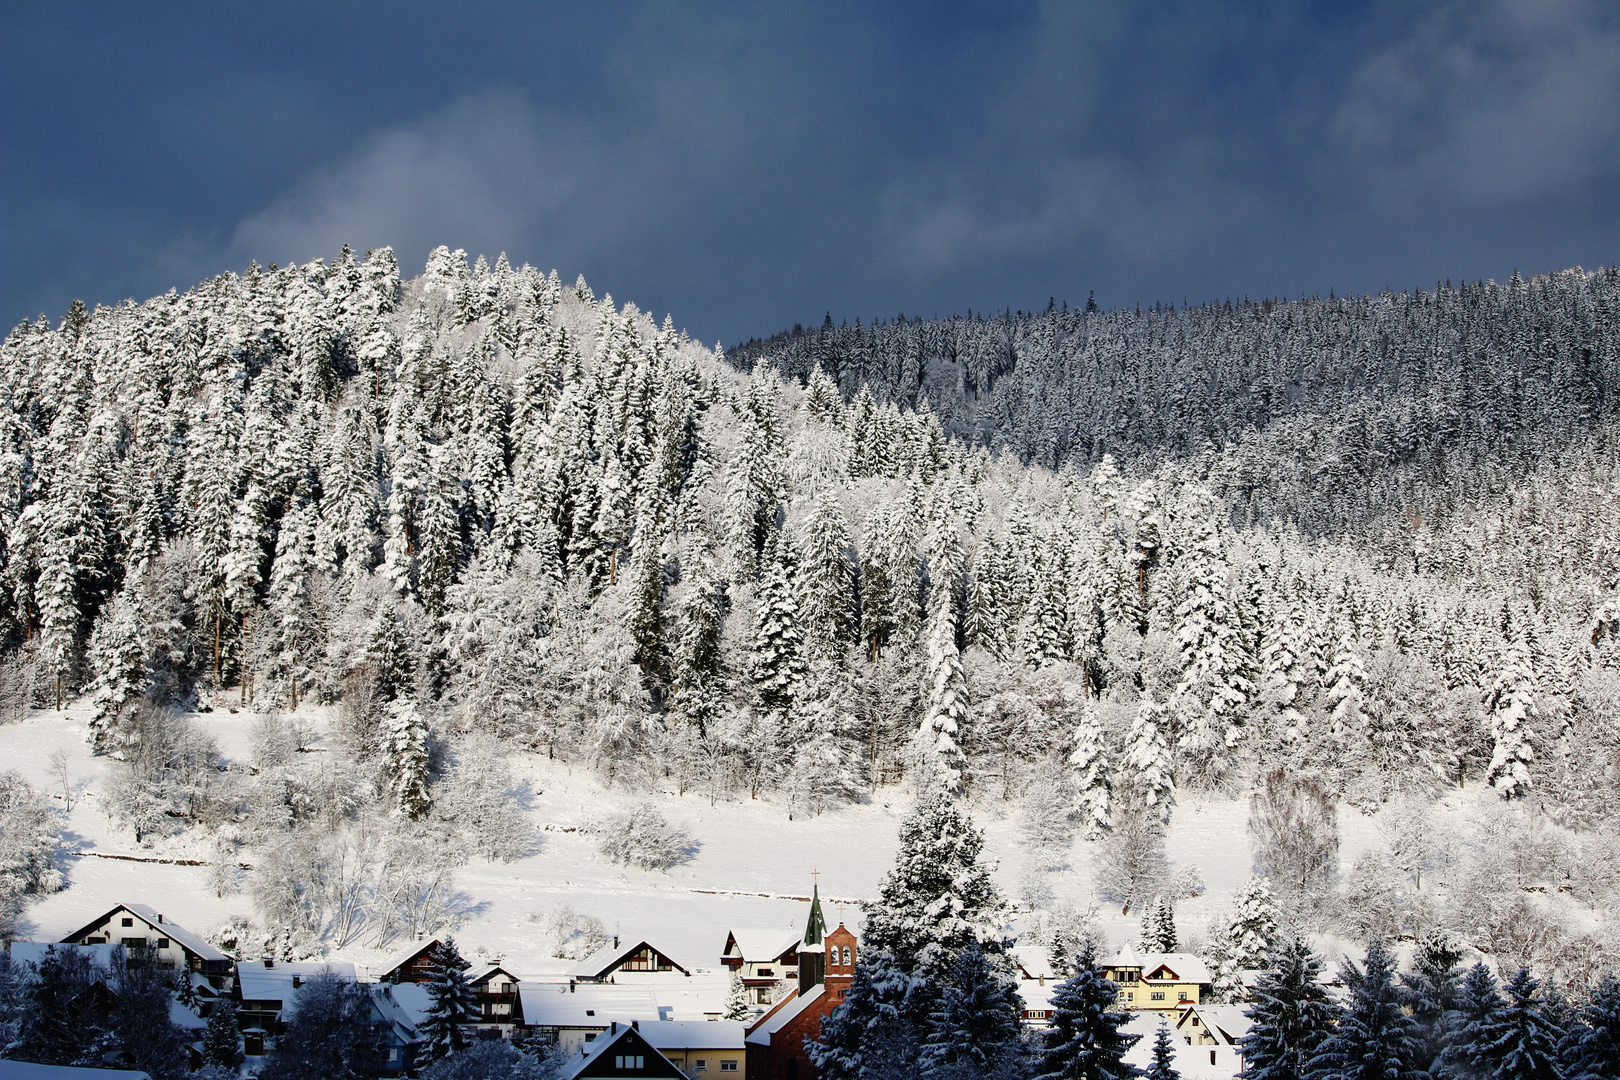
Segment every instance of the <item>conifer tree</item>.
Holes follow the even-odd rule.
[[[89,659],[95,677],[92,686],[93,711],[89,723],[90,743],[97,753],[108,753],[123,749],[124,733],[123,728],[128,715],[144,695],[148,685],[145,643],[136,606],[130,596],[120,593],[106,607],[97,621],[91,638]]]
[[[978,862],[984,839],[967,814],[948,791],[937,786],[921,795],[901,825],[895,864],[882,880],[878,899],[866,905],[866,952],[876,948],[889,954],[905,971],[912,971],[930,950],[952,952],[973,946],[994,947],[1006,907],[990,875],[990,869]]]
[[[823,1080],[884,1080],[914,1076],[920,1045],[918,1029],[924,1018],[919,1015],[922,981],[903,970],[887,952],[868,944],[860,950],[851,982],[842,1001],[822,1023],[818,1038],[806,1041],[806,1050]]]
[[[1496,981],[1488,966],[1482,961],[1472,966],[1463,977],[1457,996],[1455,1012],[1447,1019],[1441,1058],[1441,1073],[1448,1080],[1492,1080],[1493,1063],[1486,1055],[1485,1031],[1497,1024],[1503,1005]]]
[[[728,992],[724,1005],[721,1019],[728,1021],[744,1021],[749,1019],[752,1013],[752,1007],[749,1001],[746,987],[743,983],[738,970],[734,969],[731,974]]]
[[[1067,761],[1075,776],[1076,805],[1073,811],[1082,823],[1087,841],[1096,841],[1112,828],[1111,794],[1112,776],[1101,724],[1095,707],[1088,701],[1082,708],[1074,733],[1074,747]]]
[[[840,658],[854,618],[853,568],[849,558],[850,540],[842,511],[826,491],[817,494],[811,504],[811,511],[803,526],[803,540],[797,573],[798,595],[807,652],[811,655],[835,659]]]
[[[772,531],[761,559],[761,575],[758,588],[758,614],[754,637],[755,689],[761,706],[769,710],[784,711],[790,706],[804,678],[803,638],[797,602],[793,594],[791,557],[778,533]]]
[[[1218,1000],[1235,1001],[1243,996],[1242,972],[1259,968],[1266,962],[1279,938],[1279,912],[1265,878],[1253,877],[1234,896],[1232,917],[1211,940],[1209,950],[1213,971],[1213,991]]]
[[[1536,714],[1534,670],[1527,639],[1521,634],[1508,650],[1487,702],[1491,712],[1493,748],[1487,779],[1506,799],[1525,796],[1531,783],[1529,767],[1536,757],[1528,728]]]
[[[215,1003],[209,1016],[203,1039],[203,1054],[205,1062],[221,1070],[235,1070],[243,1061],[242,1042],[234,1005],[227,999],[221,999]]]
[[[979,948],[970,947],[958,953],[947,972],[946,983],[928,1017],[928,1028],[918,1059],[920,1077],[935,1080],[1013,1080],[1022,1075],[1024,1052],[1022,1013],[1024,1008],[1014,980]]]
[[[1169,1025],[1161,1019],[1155,1033],[1150,1064],[1143,1074],[1146,1080],[1180,1080],[1180,1072],[1174,1068],[1175,1048]]]
[[[1418,1061],[1432,1074],[1439,1075],[1447,1028],[1457,1006],[1461,977],[1459,964],[1463,954],[1445,931],[1434,931],[1419,939],[1413,956],[1411,972],[1401,976],[1406,1004],[1419,1028],[1423,1049]]]
[[[1173,807],[1175,786],[1170,753],[1163,731],[1166,714],[1165,707],[1154,701],[1151,692],[1144,692],[1134,720],[1128,734],[1124,765],[1130,780],[1133,796],[1139,801],[1142,811],[1161,825],[1168,825]]]
[[[396,812],[408,818],[417,819],[425,815],[432,804],[428,790],[428,772],[427,725],[414,701],[409,698],[400,698],[389,703],[384,729],[385,750],[389,759],[389,786]]]
[[[1253,1004],[1244,1012],[1251,1022],[1250,1031],[1239,1040],[1244,1080],[1305,1080],[1317,1049],[1333,1030],[1338,1013],[1319,978],[1323,964],[1302,939],[1291,938],[1280,943],[1268,959],[1269,970],[1262,975],[1253,990]]]
[[[447,938],[433,947],[431,977],[426,989],[430,1003],[421,1030],[430,1059],[436,1060],[458,1053],[468,1047],[470,1039],[468,1025],[475,1019],[477,1010],[476,996],[464,973],[471,965],[459,954],[453,938]]]
[[[928,707],[919,730],[919,739],[937,783],[952,793],[961,791],[966,765],[962,744],[968,713],[968,698],[965,674],[956,644],[954,619],[948,607],[941,606],[934,618],[934,626],[930,641],[930,662],[931,684]]]
[[[1098,966],[1089,945],[1075,959],[1072,976],[1059,985],[1051,998],[1052,1014],[1036,1055],[1035,1080],[1130,1080],[1138,1071],[1122,1059],[1139,1037],[1119,1031],[1130,1019],[1130,1013],[1114,1009],[1117,991]]]
[[[1561,1045],[1561,1051],[1565,1066],[1565,1080],[1605,1080],[1620,1075],[1620,979],[1612,973],[1605,975],[1587,1003],[1578,1010],[1575,1024],[1571,1025]]]
[[[1200,489],[1192,496],[1193,534],[1183,560],[1185,567],[1185,593],[1176,610],[1176,638],[1181,655],[1183,675],[1172,699],[1172,710],[1183,716],[1179,746],[1194,776],[1209,784],[1222,781],[1235,763],[1234,751],[1243,733],[1250,701],[1254,694],[1254,661],[1227,583],[1228,569],[1212,517],[1212,497]]]
[[[1158,953],[1174,953],[1179,946],[1172,904],[1160,893],[1155,898],[1142,920],[1139,947],[1143,952]]]
[[[1403,1010],[1393,972],[1393,963],[1381,939],[1370,941],[1364,964],[1359,968],[1347,958],[1340,970],[1340,979],[1350,990],[1350,998],[1342,1012],[1337,1028],[1317,1046],[1309,1064],[1309,1076],[1318,1080],[1427,1080],[1428,1075],[1414,1060],[1422,1051],[1416,1023]]]
[[[1564,1080],[1558,1049],[1563,1032],[1547,1015],[1548,1000],[1538,994],[1539,985],[1526,968],[1520,968],[1508,981],[1504,989],[1505,1003],[1475,1031],[1475,1052],[1489,1066],[1492,1080]]]

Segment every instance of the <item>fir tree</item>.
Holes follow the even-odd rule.
[[[1143,812],[1161,825],[1168,825],[1174,802],[1174,782],[1170,752],[1161,727],[1166,719],[1166,708],[1154,701],[1151,692],[1144,692],[1133,723],[1128,734],[1124,765],[1131,781],[1131,789]]]
[[[824,1080],[886,1080],[914,1076],[920,1045],[918,1036],[921,981],[904,971],[886,951],[868,944],[860,950],[852,979],[843,1000],[822,1023],[818,1039],[806,1040],[806,1051]]]
[[[1431,1074],[1440,1074],[1440,1058],[1444,1049],[1446,1030],[1457,1006],[1460,986],[1459,962],[1463,954],[1445,931],[1434,931],[1420,939],[1414,953],[1411,973],[1401,976],[1406,1005],[1418,1027],[1423,1049],[1418,1059]]]
[[[919,1055],[919,1074],[928,1080],[1010,1080],[1022,1074],[1024,1052],[1022,1014],[1023,1004],[1014,980],[980,949],[972,946],[959,952],[949,968],[947,982],[928,1018],[928,1030]]]
[[[203,1055],[206,1063],[222,1070],[235,1070],[243,1061],[242,1043],[235,1008],[227,998],[216,1002],[209,1016],[203,1039]]]
[[[1187,565],[1184,597],[1176,609],[1176,637],[1181,654],[1183,675],[1172,700],[1172,708],[1185,716],[1179,745],[1195,777],[1212,784],[1223,780],[1235,763],[1234,752],[1243,731],[1249,704],[1254,694],[1254,659],[1228,588],[1228,570],[1213,519],[1212,497],[1200,488],[1192,496],[1193,536],[1183,561]]]
[[[1242,972],[1263,967],[1279,936],[1279,911],[1264,878],[1254,877],[1247,882],[1234,898],[1231,918],[1213,937],[1210,946],[1213,974],[1212,990],[1218,1000],[1235,1001],[1242,999],[1244,991]]]
[[[851,631],[854,615],[853,567],[849,556],[850,540],[842,511],[828,493],[820,492],[812,500],[810,513],[804,524],[798,575],[798,594],[807,651],[814,656],[840,658]]]
[[[1507,800],[1523,796],[1531,784],[1529,768],[1535,757],[1528,727],[1536,714],[1534,669],[1527,640],[1522,634],[1509,649],[1486,704],[1491,710],[1493,748],[1487,776],[1488,780]]]
[[[1472,1032],[1475,1055],[1485,1063],[1493,1080],[1564,1080],[1557,1049],[1563,1032],[1545,1014],[1546,999],[1538,994],[1539,985],[1526,968],[1520,968],[1508,981],[1504,989],[1506,1001]]]
[[[432,804],[428,790],[428,772],[427,725],[414,701],[406,698],[390,702],[384,726],[385,751],[389,758],[389,787],[396,812],[408,818],[417,819],[425,815]]]
[[[988,946],[997,941],[1005,905],[986,867],[978,862],[984,840],[966,812],[947,791],[936,787],[920,797],[901,825],[895,864],[881,882],[879,898],[866,906],[866,946],[888,952],[905,971],[913,971],[927,950],[954,952],[975,945]]]
[[[90,646],[90,662],[95,675],[92,694],[93,712],[89,722],[90,740],[95,752],[108,753],[123,749],[126,720],[147,689],[146,649],[136,604],[122,592],[110,602],[96,623]]]
[[[1128,1012],[1114,1010],[1117,992],[1114,984],[1104,977],[1089,946],[1074,959],[1074,974],[1056,988],[1051,1000],[1052,1015],[1036,1056],[1036,1080],[1129,1080],[1139,1072],[1122,1059],[1139,1037],[1119,1031],[1131,1018]]]
[[[1086,840],[1097,841],[1112,827],[1111,798],[1111,769],[1107,754],[1102,728],[1095,708],[1088,702],[1082,709],[1074,734],[1074,748],[1067,761],[1074,772],[1077,804],[1073,811],[1083,824]]]
[[[773,530],[761,559],[761,574],[758,591],[759,610],[754,639],[755,687],[761,707],[784,712],[793,701],[804,676],[803,639],[797,603],[792,592],[792,571],[787,546]]]
[[[1391,961],[1383,942],[1375,937],[1369,945],[1364,964],[1360,969],[1348,958],[1340,969],[1340,977],[1351,993],[1335,1031],[1319,1044],[1310,1060],[1308,1075],[1315,1080],[1427,1080],[1428,1074],[1414,1061],[1421,1052],[1420,1034],[1414,1021],[1403,1011]]]
[[[936,782],[952,793],[961,791],[966,764],[962,743],[968,711],[968,698],[965,674],[956,644],[954,620],[948,608],[942,605],[934,620],[934,631],[930,639],[930,658],[931,687],[927,710],[919,730],[919,738]]]
[[[1620,1075],[1620,979],[1612,973],[1605,975],[1588,1002],[1577,1011],[1576,1023],[1571,1025],[1561,1045],[1562,1056],[1565,1063],[1565,1080],[1609,1080]]]
[[[1150,1064],[1143,1074],[1146,1080],[1180,1080],[1180,1072],[1174,1068],[1175,1054],[1175,1044],[1168,1024],[1161,1020],[1155,1033]]]
[[[1447,1018],[1441,1057],[1441,1073],[1448,1080],[1489,1080],[1492,1076],[1492,1064],[1485,1054],[1485,1031],[1496,1024],[1503,1007],[1495,979],[1486,963],[1478,962],[1470,968],[1463,978],[1457,997],[1455,1011]]]
[[[1319,979],[1323,964],[1304,941],[1293,937],[1279,944],[1269,958],[1269,969],[1260,978],[1253,989],[1253,1004],[1244,1012],[1251,1022],[1250,1031],[1238,1041],[1245,1080],[1302,1080],[1309,1075],[1309,1065],[1322,1041],[1333,1031],[1338,1013]]]
[[[430,1059],[437,1060],[462,1051],[469,1043],[469,1024],[475,1019],[477,1012],[476,994],[466,980],[465,972],[471,965],[460,956],[453,938],[446,938],[432,948],[431,977],[427,985],[427,992],[430,1003],[421,1030]]]
[[[1160,893],[1155,898],[1142,920],[1139,947],[1143,952],[1158,953],[1174,953],[1179,945],[1172,904]]]
[[[748,997],[747,990],[738,972],[735,968],[731,974],[728,993],[723,1008],[722,1019],[728,1021],[744,1021],[749,1019],[752,1014],[752,1007]]]

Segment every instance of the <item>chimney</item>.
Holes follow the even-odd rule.
[[[264,966],[266,969],[270,969],[274,967],[275,962],[273,958],[266,956],[263,961]]]
[[[619,948],[620,944],[619,936],[616,933],[613,938],[613,948]]]
[[[617,1021],[610,1021],[610,1034],[616,1035],[617,1031]]]
[[[639,1019],[633,1019],[631,1025],[633,1030],[639,1031]]]
[[[571,977],[569,984],[569,993],[575,993],[575,980]]]
[[[161,912],[157,916],[157,921],[161,926],[164,922],[164,916]]]

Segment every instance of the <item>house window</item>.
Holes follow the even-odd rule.
[[[157,939],[155,947],[157,949],[166,949],[170,947],[170,940],[164,936]]]
[[[774,970],[771,968],[762,967],[757,970],[757,975],[760,977],[774,977]]]
[[[720,1071],[725,1072],[738,1072],[738,1062],[735,1060],[722,1060],[720,1063]]]
[[[694,1066],[694,1071],[702,1072],[707,1070],[707,1059],[695,1059]]]
[[[132,918],[126,917],[121,919],[121,926],[126,927],[133,927],[134,923]]]
[[[1156,1001],[1161,1001],[1165,1000],[1165,993],[1162,991],[1155,991],[1151,993],[1151,1000]]]
[[[762,987],[756,990],[757,1003],[766,1004],[770,1003],[770,988]]]
[[[1180,991],[1178,997],[1178,999],[1183,1002],[1188,1001],[1188,993],[1185,991]]]
[[[1125,996],[1127,1001],[1134,1001],[1134,992],[1127,992]]]
[[[615,1068],[623,1070],[641,1070],[645,1068],[645,1055],[615,1055]]]
[[[848,945],[842,947],[842,966],[848,966],[852,964],[851,951]]]

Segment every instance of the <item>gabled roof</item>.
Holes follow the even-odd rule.
[[[199,936],[174,923],[165,921],[163,915],[146,904],[126,903],[109,910],[95,920],[63,938],[64,943],[74,942],[95,930],[123,909],[143,920],[153,930],[207,961],[230,962],[229,956]]]
[[[59,1066],[11,1060],[0,1060],[0,1080],[150,1080],[150,1075],[144,1071],[103,1069],[75,1066]]]
[[[568,974],[578,978],[594,979],[605,977],[632,955],[643,948],[650,949],[662,956],[681,973],[689,975],[690,971],[676,961],[664,950],[660,949],[644,939],[620,946],[611,944],[605,945],[570,969]]]
[[[414,1018],[404,1007],[396,995],[399,988],[391,984],[375,984],[370,987],[370,995],[374,1009],[383,1021],[394,1042],[400,1045],[408,1045],[416,1042],[418,1038]]]
[[[746,1024],[740,1021],[682,1021],[668,1020],[642,1024],[639,1031],[652,1045],[660,1049],[745,1050]]]
[[[1021,946],[1009,949],[1009,955],[1018,968],[1021,978],[1032,980],[1061,980],[1053,968],[1045,950],[1031,946]]]
[[[1221,1005],[1199,1005],[1189,1006],[1177,1022],[1177,1030],[1184,1030],[1191,1027],[1191,1021],[1195,1016],[1199,1022],[1199,1029],[1208,1031],[1221,1045],[1235,1046],[1238,1039],[1246,1035],[1253,1023],[1245,1014],[1244,1006],[1226,1004]]]
[[[818,984],[807,993],[797,993],[785,999],[755,1023],[747,1032],[746,1042],[755,1045],[769,1045],[772,1036],[820,998],[825,991],[825,984]]]
[[[622,1054],[627,1048],[626,1043],[633,1045],[637,1053],[654,1058],[643,1070],[638,1070],[639,1075],[650,1077],[684,1077],[683,1073],[639,1032],[629,1025],[621,1024],[609,1035],[582,1046],[580,1055],[567,1060],[556,1074],[557,1080],[573,1080],[617,1046]]]
[[[469,985],[477,985],[487,981],[496,974],[504,974],[514,982],[522,982],[520,978],[500,964],[487,963],[471,969],[466,974],[466,980]]]
[[[1196,955],[1187,953],[1146,953],[1124,948],[1114,960],[1104,966],[1112,968],[1138,968],[1142,971],[1144,979],[1193,983],[1208,983],[1213,980],[1206,966]]]
[[[321,974],[331,974],[348,981],[356,981],[355,965],[349,963],[333,962],[276,962],[268,968],[263,961],[242,961],[237,964],[237,984],[243,1001],[278,1000],[286,1007],[296,995],[298,988],[293,987],[294,975],[303,983]]]
[[[26,963],[38,966],[47,950],[54,948],[60,951],[71,950],[88,956],[92,965],[105,971],[111,971],[114,964],[115,955],[120,946],[114,944],[82,945],[25,941],[13,941],[8,948],[13,966]]]
[[[662,1014],[652,988],[645,985],[587,984],[551,983],[523,982],[518,987],[525,1025],[534,1027],[607,1028],[614,1020],[623,1024],[635,1020],[647,1023],[662,1020]]]
[[[422,956],[424,953],[440,944],[439,939],[434,938],[424,941],[414,942],[397,951],[374,968],[379,981],[385,981],[400,968]]]
[[[730,956],[730,948],[734,943],[744,962],[757,963],[778,960],[786,953],[797,950],[802,942],[797,932],[755,928],[731,930],[728,935],[726,952]]]

